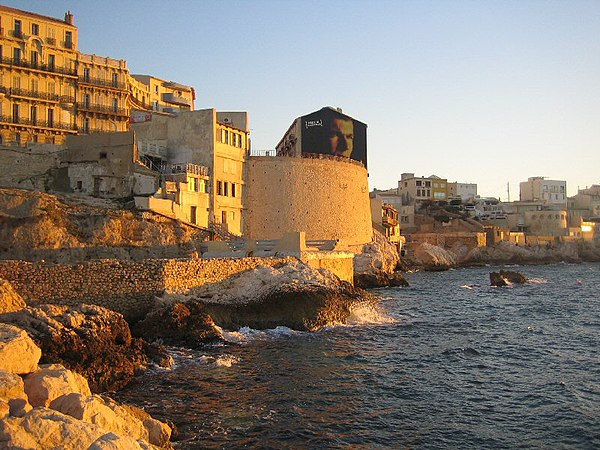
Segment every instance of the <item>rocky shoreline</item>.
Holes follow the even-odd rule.
[[[221,329],[237,329],[244,326],[260,329],[284,326],[299,330],[313,330],[335,323],[346,323],[356,308],[374,307],[378,298],[339,279],[326,270],[315,270],[297,260],[274,267],[260,266],[217,283],[209,283],[184,295],[165,294],[156,298],[156,305],[143,321],[128,324],[121,314],[96,305],[63,306],[48,304],[29,307],[8,282],[0,279],[0,376],[10,388],[0,392],[0,447],[18,449],[41,448],[82,449],[133,449],[170,448],[171,427],[152,418],[139,409],[118,404],[106,396],[106,392],[120,389],[151,364],[169,365],[172,361],[162,346],[152,343],[157,340],[170,345],[194,348],[222,339]],[[42,386],[36,392],[28,387],[33,381]]]

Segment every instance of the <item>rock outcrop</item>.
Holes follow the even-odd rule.
[[[23,374],[31,372],[37,369],[37,366],[41,356],[41,351],[39,348],[25,331],[18,327],[0,322],[0,367],[4,370],[10,373]]]
[[[27,306],[25,302],[21,296],[17,293],[9,282],[5,280],[0,278],[0,314],[8,312],[12,312],[17,311],[26,307]]]
[[[87,382],[83,377],[59,365],[49,365],[38,368],[36,364],[29,373],[25,373],[7,358],[0,359],[0,449],[59,449],[68,450],[91,449],[147,449],[170,448],[171,428],[138,408],[119,404],[107,397],[91,395]],[[39,359],[40,350],[31,340],[29,348],[32,354],[28,359],[21,351],[22,334],[15,331],[15,326],[0,324],[0,341],[4,343],[4,350],[19,349],[12,359],[24,358],[29,361]]]
[[[400,260],[396,247],[390,243],[388,239],[377,230],[373,230],[373,241],[363,246],[361,253],[355,255],[354,260],[354,283],[356,287],[365,288],[391,286],[407,286],[408,282],[404,278],[401,273],[395,272]]]
[[[526,277],[521,274],[517,272],[500,270],[499,272],[490,272],[490,285],[498,287],[507,286],[513,284],[522,284],[528,281]]]
[[[143,350],[141,341],[131,336],[129,326],[120,314],[101,307],[90,305],[82,305],[75,307],[48,305],[38,307],[28,307],[19,311],[0,315],[0,322],[11,323],[26,331],[42,349],[43,355],[41,363],[58,363],[85,376],[89,382],[92,392],[100,392],[119,389],[126,385],[140,369],[148,365],[148,360]]]
[[[412,244],[412,250],[411,265],[429,271],[443,271],[455,266],[457,262],[453,254],[441,247],[434,245],[424,242],[426,243]]]
[[[213,329],[212,321],[220,327],[232,330],[246,326],[257,329],[265,329],[283,326],[299,330],[314,330],[327,325],[346,322],[356,308],[375,304],[377,299],[365,291],[352,287],[349,283],[341,281],[327,270],[315,270],[300,262],[295,261],[276,267],[261,266],[218,283],[208,284],[194,290],[185,296],[163,296],[163,305],[150,315],[147,323],[141,323],[137,330],[148,337],[153,337],[152,330],[156,330],[161,317],[167,316],[163,323],[202,323],[209,340],[219,336]],[[181,345],[186,345],[186,340],[194,345],[201,340],[194,336],[194,331],[183,328]],[[182,316],[185,320],[177,318],[168,318],[169,314],[175,316]],[[165,336],[165,331],[159,331],[157,338]]]
[[[192,256],[199,251],[200,243],[209,237],[208,232],[199,229],[148,211],[141,212],[124,209],[122,203],[72,194],[55,195],[18,189],[0,189],[0,259],[43,260],[64,263],[71,263],[103,258],[136,259]]]

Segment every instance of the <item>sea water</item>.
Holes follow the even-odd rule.
[[[282,327],[266,331],[247,329],[226,333],[227,343],[198,350],[171,349],[176,362],[172,370],[152,369],[119,394],[118,399],[139,405],[159,419],[172,421],[178,428],[177,449],[226,448],[408,448],[418,449],[459,448],[600,448],[600,264],[559,264],[542,266],[494,267],[460,269],[443,272],[406,274],[411,287],[379,289],[372,291],[383,299],[376,311],[358,311],[351,325],[330,327],[313,333],[299,332]],[[516,270],[531,279],[527,284],[499,288],[489,287],[489,272],[501,269]]]

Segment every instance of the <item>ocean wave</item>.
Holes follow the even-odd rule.
[[[222,330],[223,339],[227,342],[237,344],[244,344],[256,340],[263,340],[291,336],[303,333],[303,332],[293,330],[284,326],[279,326],[273,329],[261,330],[253,329],[249,327],[243,327],[236,331],[230,331]]]
[[[346,326],[375,325],[383,325],[392,324],[396,322],[394,318],[389,315],[376,305],[370,304],[362,304],[353,308],[347,321]]]
[[[529,283],[538,284],[544,284],[548,283],[548,280],[544,278],[530,278],[527,280]]]

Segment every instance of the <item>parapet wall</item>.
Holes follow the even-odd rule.
[[[247,166],[245,237],[258,240],[279,239],[286,233],[304,231],[308,240],[339,240],[341,246],[358,246],[372,241],[372,229],[367,170],[361,165],[351,160],[345,161],[340,158],[334,158],[250,157]]]
[[[192,288],[208,283],[218,282],[233,275],[255,268],[260,265],[274,266],[288,262],[295,258],[240,258],[238,259],[171,259],[149,260],[140,262],[117,260],[101,260],[72,265],[63,265],[41,262],[35,263],[16,260],[0,261],[0,277],[10,282],[15,290],[23,297],[27,304],[33,306],[44,303],[51,303],[65,305],[73,305],[88,303],[99,305],[121,313],[129,320],[137,320],[143,318],[153,305],[155,297],[167,293],[186,293]]]

